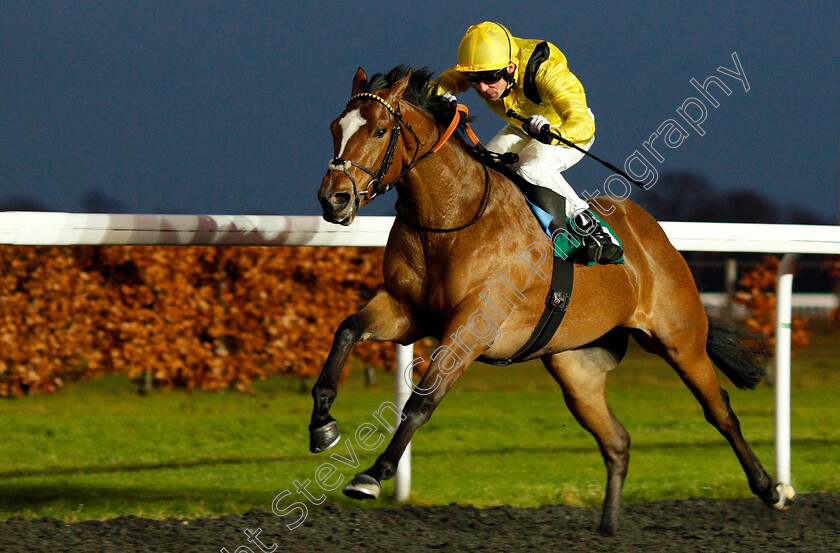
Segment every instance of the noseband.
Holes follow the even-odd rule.
[[[372,99],[383,105],[394,117],[394,123],[392,127],[388,146],[384,156],[378,168],[374,171],[354,161],[335,158],[329,162],[329,169],[341,171],[350,179],[354,188],[356,206],[358,207],[362,196],[366,196],[370,200],[389,191],[408,171],[416,165],[415,161],[421,142],[409,123],[404,120],[398,106],[395,110],[388,102],[379,96],[371,93],[362,93],[351,96],[348,105],[358,99]],[[392,183],[381,184],[392,163],[400,135],[400,124],[404,125],[414,138],[415,144],[415,150],[410,164]],[[368,174],[372,178],[362,191],[358,191],[355,180],[348,170],[348,164],[361,170]]]

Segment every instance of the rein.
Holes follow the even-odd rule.
[[[411,126],[402,116],[399,106],[395,109],[384,98],[372,93],[359,93],[349,98],[348,105],[358,99],[372,99],[383,105],[394,117],[394,121],[388,146],[379,167],[374,171],[354,161],[335,158],[329,162],[329,170],[340,170],[352,181],[357,209],[362,196],[366,196],[371,200],[380,195],[386,193],[410,171],[421,162],[435,154],[448,140],[459,126],[463,125],[465,132],[475,144],[481,144],[466,120],[469,111],[466,105],[458,104],[453,118],[445,131],[438,138],[435,145],[418,159],[417,154],[422,143]],[[400,124],[404,125],[414,138],[415,148],[411,161],[398,177],[388,184],[381,184],[393,161],[400,133]],[[477,214],[468,223],[450,228],[442,228],[428,227],[409,220],[401,213],[397,204],[397,215],[410,226],[424,231],[443,233],[461,230],[477,222],[485,212],[488,205],[491,189],[489,172],[486,165],[482,164],[485,172],[485,191]],[[356,181],[348,170],[348,164],[361,170],[369,175],[371,179],[362,191],[358,191]]]

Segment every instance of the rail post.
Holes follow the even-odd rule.
[[[778,272],[776,315],[775,382],[775,457],[776,478],[779,483],[791,484],[791,442],[790,409],[791,335],[793,270],[800,255],[788,253],[783,256]]]
[[[397,345],[397,349],[395,373],[395,397],[396,405],[399,410],[395,423],[397,428],[401,421],[402,410],[412,391],[407,381],[405,373],[413,363],[414,349],[413,345]],[[399,462],[395,476],[395,497],[397,501],[402,502],[407,500],[410,493],[411,481],[411,443],[409,442]]]

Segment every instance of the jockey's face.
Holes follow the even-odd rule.
[[[491,102],[499,100],[504,93],[507,87],[507,82],[504,78],[500,78],[494,82],[490,83],[482,81],[475,85],[477,91],[483,96],[486,101]],[[516,66],[512,61],[507,69],[511,74],[515,70]]]

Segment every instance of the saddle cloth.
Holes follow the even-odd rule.
[[[586,260],[582,254],[583,238],[579,233],[575,232],[569,218],[565,217],[565,232],[555,233],[554,244],[554,255],[566,259],[589,266],[595,263]],[[551,234],[549,226],[555,217],[533,203],[525,196],[526,201],[543,229],[550,238]],[[596,211],[590,208],[587,211],[600,222],[602,226],[610,235],[616,244],[623,249],[623,245],[618,237],[605,220],[598,215]],[[613,263],[620,264],[624,263],[624,255]]]

